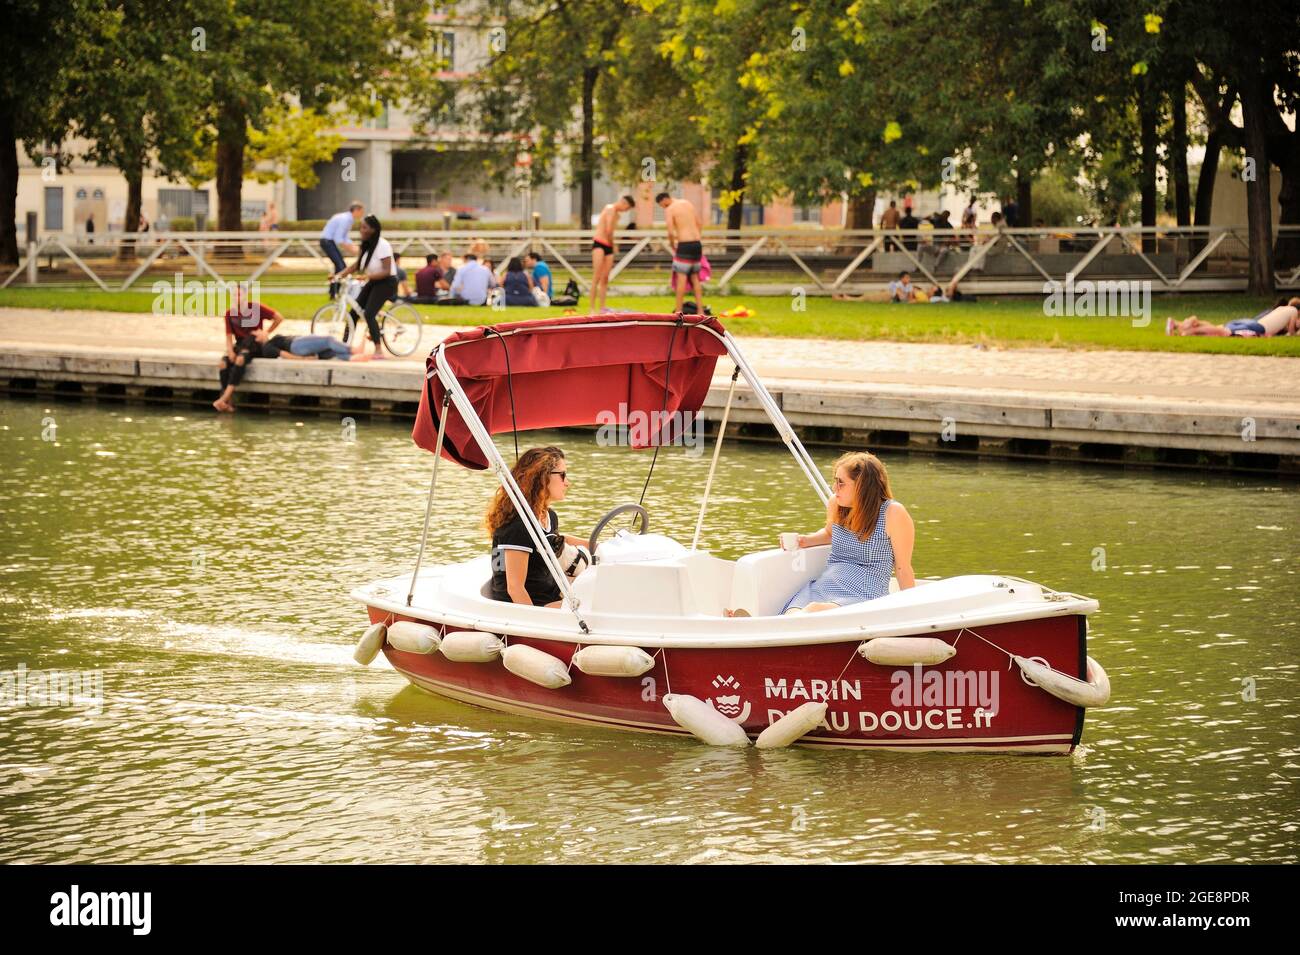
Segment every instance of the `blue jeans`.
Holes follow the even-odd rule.
[[[316,356],[321,360],[336,358],[346,361],[352,357],[350,348],[342,342],[330,336],[314,335],[296,337],[290,347],[290,352],[296,356],[305,357]]]
[[[323,238],[319,240],[320,247],[334,265],[334,272],[336,273],[346,268],[346,262],[337,244],[334,240]]]

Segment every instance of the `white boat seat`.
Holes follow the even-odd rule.
[[[573,589],[583,605],[596,612],[626,613],[659,616],[721,615],[732,586],[733,563],[702,552],[692,552],[679,557],[622,564],[599,564],[583,572],[574,582]]]
[[[754,616],[774,616],[780,614],[785,604],[803,585],[819,576],[825,569],[830,554],[830,544],[793,551],[785,551],[777,548],[743,556],[735,562],[735,569],[728,606],[733,609],[744,609]]]

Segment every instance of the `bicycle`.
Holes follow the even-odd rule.
[[[341,282],[332,301],[318,309],[311,321],[311,334],[316,335],[328,335],[349,342],[361,323],[364,332],[364,315],[355,298],[355,293],[362,283],[354,278]],[[396,357],[407,357],[418,348],[422,333],[422,317],[415,307],[404,301],[385,304],[376,315],[380,330],[380,337],[388,351]]]

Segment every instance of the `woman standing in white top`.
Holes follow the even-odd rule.
[[[360,224],[362,241],[357,262],[331,277],[331,281],[338,281],[357,271],[364,272],[366,281],[357,296],[357,304],[361,307],[375,350],[374,358],[383,358],[380,329],[376,316],[382,307],[397,296],[398,284],[394,266],[394,256],[390,243],[382,237],[382,225],[375,215],[366,215]],[[349,329],[344,328],[344,342],[347,341]]]

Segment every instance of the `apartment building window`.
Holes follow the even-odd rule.
[[[191,218],[198,215],[209,215],[209,198],[207,190],[175,189],[160,188],[158,192],[158,201],[159,211],[170,219],[181,218]]]
[[[450,31],[443,31],[438,39],[437,52],[440,60],[444,61],[443,70],[452,71],[456,70],[455,59],[455,33]]]
[[[61,232],[64,227],[64,198],[63,187],[44,187],[44,213],[45,227],[46,231]]]

